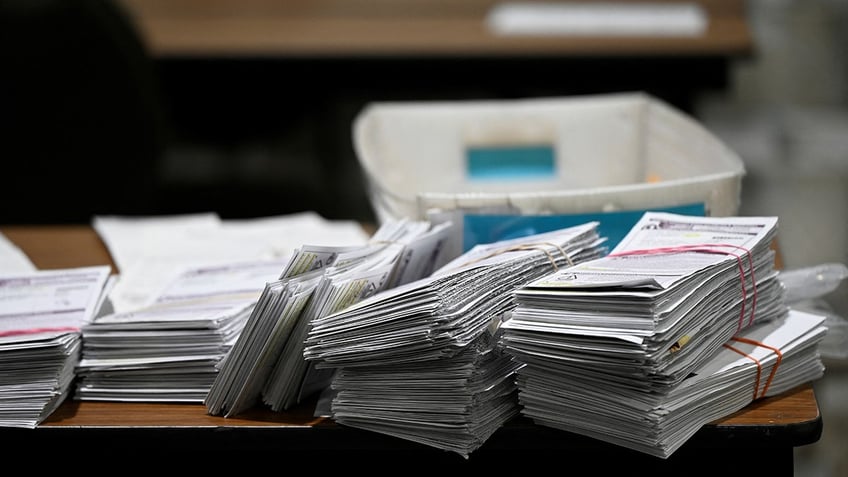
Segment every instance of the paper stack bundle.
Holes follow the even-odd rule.
[[[740,410],[756,399],[777,395],[800,385],[821,378],[825,370],[817,347],[827,333],[823,316],[791,309],[788,315],[747,328],[727,343],[704,365],[678,385],[656,394],[625,387],[598,374],[582,373],[533,362],[519,370],[518,382],[522,414],[532,419],[535,423],[588,436],[662,458],[668,458],[704,425]]]
[[[337,369],[329,394],[331,398],[329,414],[336,422],[418,442],[467,456],[482,445],[494,431],[518,412],[514,374],[517,364],[497,347],[498,327],[502,316],[514,307],[512,293],[518,287],[561,267],[601,256],[605,251],[595,222],[562,230],[474,247],[426,278],[383,292],[339,312],[311,321],[303,356],[319,369]]]
[[[82,328],[82,358],[77,368],[78,379],[75,398],[81,400],[153,402],[203,402],[218,372],[217,366],[237,339],[266,282],[275,279],[283,268],[284,262],[276,258],[188,266],[156,294],[152,303],[138,310],[107,314],[91,321]]]
[[[775,326],[785,321],[788,310],[774,264],[775,253],[771,247],[778,223],[775,217],[694,217],[648,211],[608,256],[561,270],[526,285],[515,293],[516,310],[502,326],[501,345],[524,366],[518,372],[519,393],[524,413],[538,422],[617,442],[666,458],[703,423],[739,409],[751,400],[751,393],[740,393],[735,402],[702,411],[704,419],[688,417],[676,425],[686,429],[668,435],[663,419],[677,417],[660,406],[692,383],[735,336],[744,336],[753,326]],[[599,402],[598,393],[635,407],[626,411],[588,403]],[[559,400],[564,394],[570,397],[550,407],[538,403]],[[816,372],[801,376],[801,381],[816,377]],[[561,415],[561,420],[552,418],[553,413]]]
[[[229,417],[238,414],[262,401],[276,411],[287,409],[328,386],[333,373],[314,370],[303,357],[304,342],[309,323],[313,320],[343,309],[378,292],[424,276],[451,259],[440,252],[454,226],[449,222],[433,227],[429,222],[402,220],[384,222],[367,244],[351,246],[301,246],[289,259],[279,279],[267,284],[241,335],[220,366],[221,370],[204,401],[209,414]]]
[[[0,275],[0,300],[3,304],[0,314],[0,426],[9,427],[34,428],[43,421],[63,402],[71,395],[75,368],[79,360],[82,340],[80,329],[102,309],[110,271],[108,265],[67,269],[34,271],[11,275]]]

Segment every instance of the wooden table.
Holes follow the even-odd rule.
[[[0,428],[0,442],[6,456],[35,449],[44,457],[73,460],[95,473],[100,464],[91,464],[97,459],[126,459],[122,465],[138,470],[160,470],[171,461],[195,470],[213,471],[272,468],[289,469],[298,461],[333,471],[367,470],[474,471],[527,471],[554,467],[561,470],[591,468],[595,472],[634,472],[641,475],[672,473],[695,469],[700,473],[793,475],[793,448],[816,442],[822,433],[822,421],[813,387],[809,383],[775,397],[758,400],[737,413],[706,425],[666,461],[571,433],[534,425],[522,416],[511,420],[466,460],[457,455],[398,438],[338,425],[326,418],[313,416],[316,401],[307,401],[289,411],[277,413],[260,406],[234,418],[210,416],[201,404],[119,403],[68,400],[36,430]],[[91,227],[83,225],[0,227],[0,232],[20,247],[40,269],[109,264],[115,267],[103,243]]]
[[[665,3],[694,3],[701,6],[708,19],[705,31],[701,35],[636,34],[621,38],[618,34],[560,35],[499,35],[487,24],[487,15],[499,4],[518,3],[493,0],[288,0],[284,2],[269,0],[120,0],[121,4],[135,19],[153,54],[158,57],[181,56],[209,57],[224,56],[350,56],[488,56],[639,55],[745,55],[751,52],[752,42],[746,16],[745,2],[734,0],[665,1]],[[618,3],[658,3],[636,0],[626,0]]]

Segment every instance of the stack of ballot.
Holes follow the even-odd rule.
[[[314,240],[323,245],[365,243],[368,237],[361,225],[353,221],[328,221],[311,211],[296,214],[238,220],[222,220],[214,213],[141,217],[97,216],[92,224],[109,251],[120,274],[109,294],[112,314],[97,319],[83,330],[83,351],[76,396],[86,400],[202,402],[216,377],[220,364],[240,334],[266,283],[277,280],[296,246],[303,240]]]
[[[596,221],[576,227],[489,244],[478,245],[446,264],[428,277],[382,292],[338,312],[311,320],[303,355],[319,369],[336,369],[336,374],[325,396],[330,403],[326,413],[338,423],[395,436],[457,453],[466,457],[484,443],[492,433],[518,412],[514,376],[516,362],[497,347],[500,319],[514,307],[512,293],[518,287],[561,267],[598,257],[605,253],[604,239],[598,236]]]
[[[532,419],[535,423],[588,436],[665,459],[669,457],[704,425],[740,410],[756,399],[777,395],[798,386],[821,378],[825,370],[818,348],[827,331],[824,316],[791,309],[785,316],[747,328],[727,343],[704,365],[678,385],[657,393],[628,388],[603,376],[564,368],[532,360],[517,373],[522,414]]]
[[[34,428],[48,417],[71,394],[75,368],[80,358],[81,338],[80,329],[105,307],[104,301],[110,282],[110,268],[105,266],[35,271],[0,275],[0,400],[0,426],[9,427]]]
[[[541,423],[611,441],[666,458],[704,423],[739,409],[752,399],[751,387],[763,387],[763,393],[787,388],[781,385],[764,386],[749,379],[733,381],[727,376],[718,377],[719,384],[695,385],[710,374],[719,354],[726,357],[728,342],[750,334],[764,340],[763,330],[778,329],[781,337],[798,333],[773,345],[766,344],[766,355],[772,352],[768,345],[789,347],[793,340],[799,340],[798,349],[814,351],[800,353],[803,371],[795,374],[791,364],[779,370],[790,385],[816,378],[822,372],[811,343],[821,336],[815,319],[799,326],[797,316],[790,321],[771,247],[778,221],[773,217],[690,217],[666,213],[647,212],[608,256],[563,269],[526,285],[514,294],[517,306],[502,326],[501,345],[523,365],[517,372],[522,413]],[[715,405],[705,406],[712,398],[733,394],[733,399],[720,399]],[[619,406],[600,406],[598,403],[614,400]]]
[[[82,327],[82,358],[77,367],[76,400],[155,402],[203,402],[218,372],[217,366],[236,341],[265,284],[277,278],[286,262],[280,258],[251,260],[218,262],[187,266],[154,295],[151,303],[136,310],[110,313],[98,317]]]
[[[444,256],[444,245],[453,231],[453,224],[448,222],[433,227],[429,222],[400,219],[384,222],[367,244],[348,246],[317,246],[305,245],[295,250],[279,279],[267,284],[242,333],[220,366],[220,371],[204,401],[208,414],[228,417],[238,414],[262,401],[274,411],[287,409],[328,386],[333,372],[316,370],[303,357],[304,342],[309,323],[313,320],[338,311],[381,291],[405,284],[427,275],[453,257]]]
[[[359,223],[351,220],[327,220],[311,210],[292,214],[240,219],[222,219],[215,212],[145,216],[95,216],[91,224],[107,248],[119,274],[116,283],[108,296],[116,312],[133,311],[148,305],[161,290],[162,284],[173,280],[175,274],[189,266],[202,266],[211,262],[232,262],[289,257],[294,249],[304,243],[319,243],[325,245],[364,243],[369,236]]]

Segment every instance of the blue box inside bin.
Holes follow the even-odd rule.
[[[548,215],[486,214],[464,214],[463,219],[463,251],[467,251],[475,245],[525,236],[559,229],[594,221],[599,221],[598,231],[600,235],[608,238],[607,244],[610,250],[618,244],[647,210],[632,210],[630,211],[620,211],[574,214]],[[695,216],[706,216],[706,206],[702,203],[658,208],[652,210]]]

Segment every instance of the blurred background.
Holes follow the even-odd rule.
[[[745,164],[740,215],[779,215],[783,267],[792,270],[830,262],[848,263],[848,4],[843,0],[705,0],[697,2],[709,15],[710,23],[704,36],[679,40],[668,37],[624,42],[617,38],[527,39],[492,39],[479,19],[497,2],[486,0],[225,1],[221,0],[0,0],[0,141],[3,160],[0,223],[88,223],[94,214],[144,215],[215,211],[225,218],[246,218],[313,210],[330,219],[374,220],[351,139],[351,122],[368,101],[511,98],[644,91],[694,116],[741,156]],[[834,335],[825,378],[815,384],[824,422],[821,441],[796,451],[796,476],[848,476],[848,363],[845,335]],[[812,304],[837,317],[848,317],[848,284]]]
[[[840,0],[748,0],[748,19],[755,46],[754,56],[734,63],[727,91],[702,95],[695,110],[696,116],[743,158],[747,171],[743,184],[740,212],[744,215],[778,215],[780,242],[785,269],[796,269],[829,262],[848,264],[848,3]],[[848,456],[845,451],[848,440],[848,343],[844,318],[848,318],[848,283],[844,280],[838,288],[812,306],[842,318],[832,329],[830,356],[825,358],[826,376],[815,386],[824,424],[820,442],[796,449],[796,476],[848,476]]]

